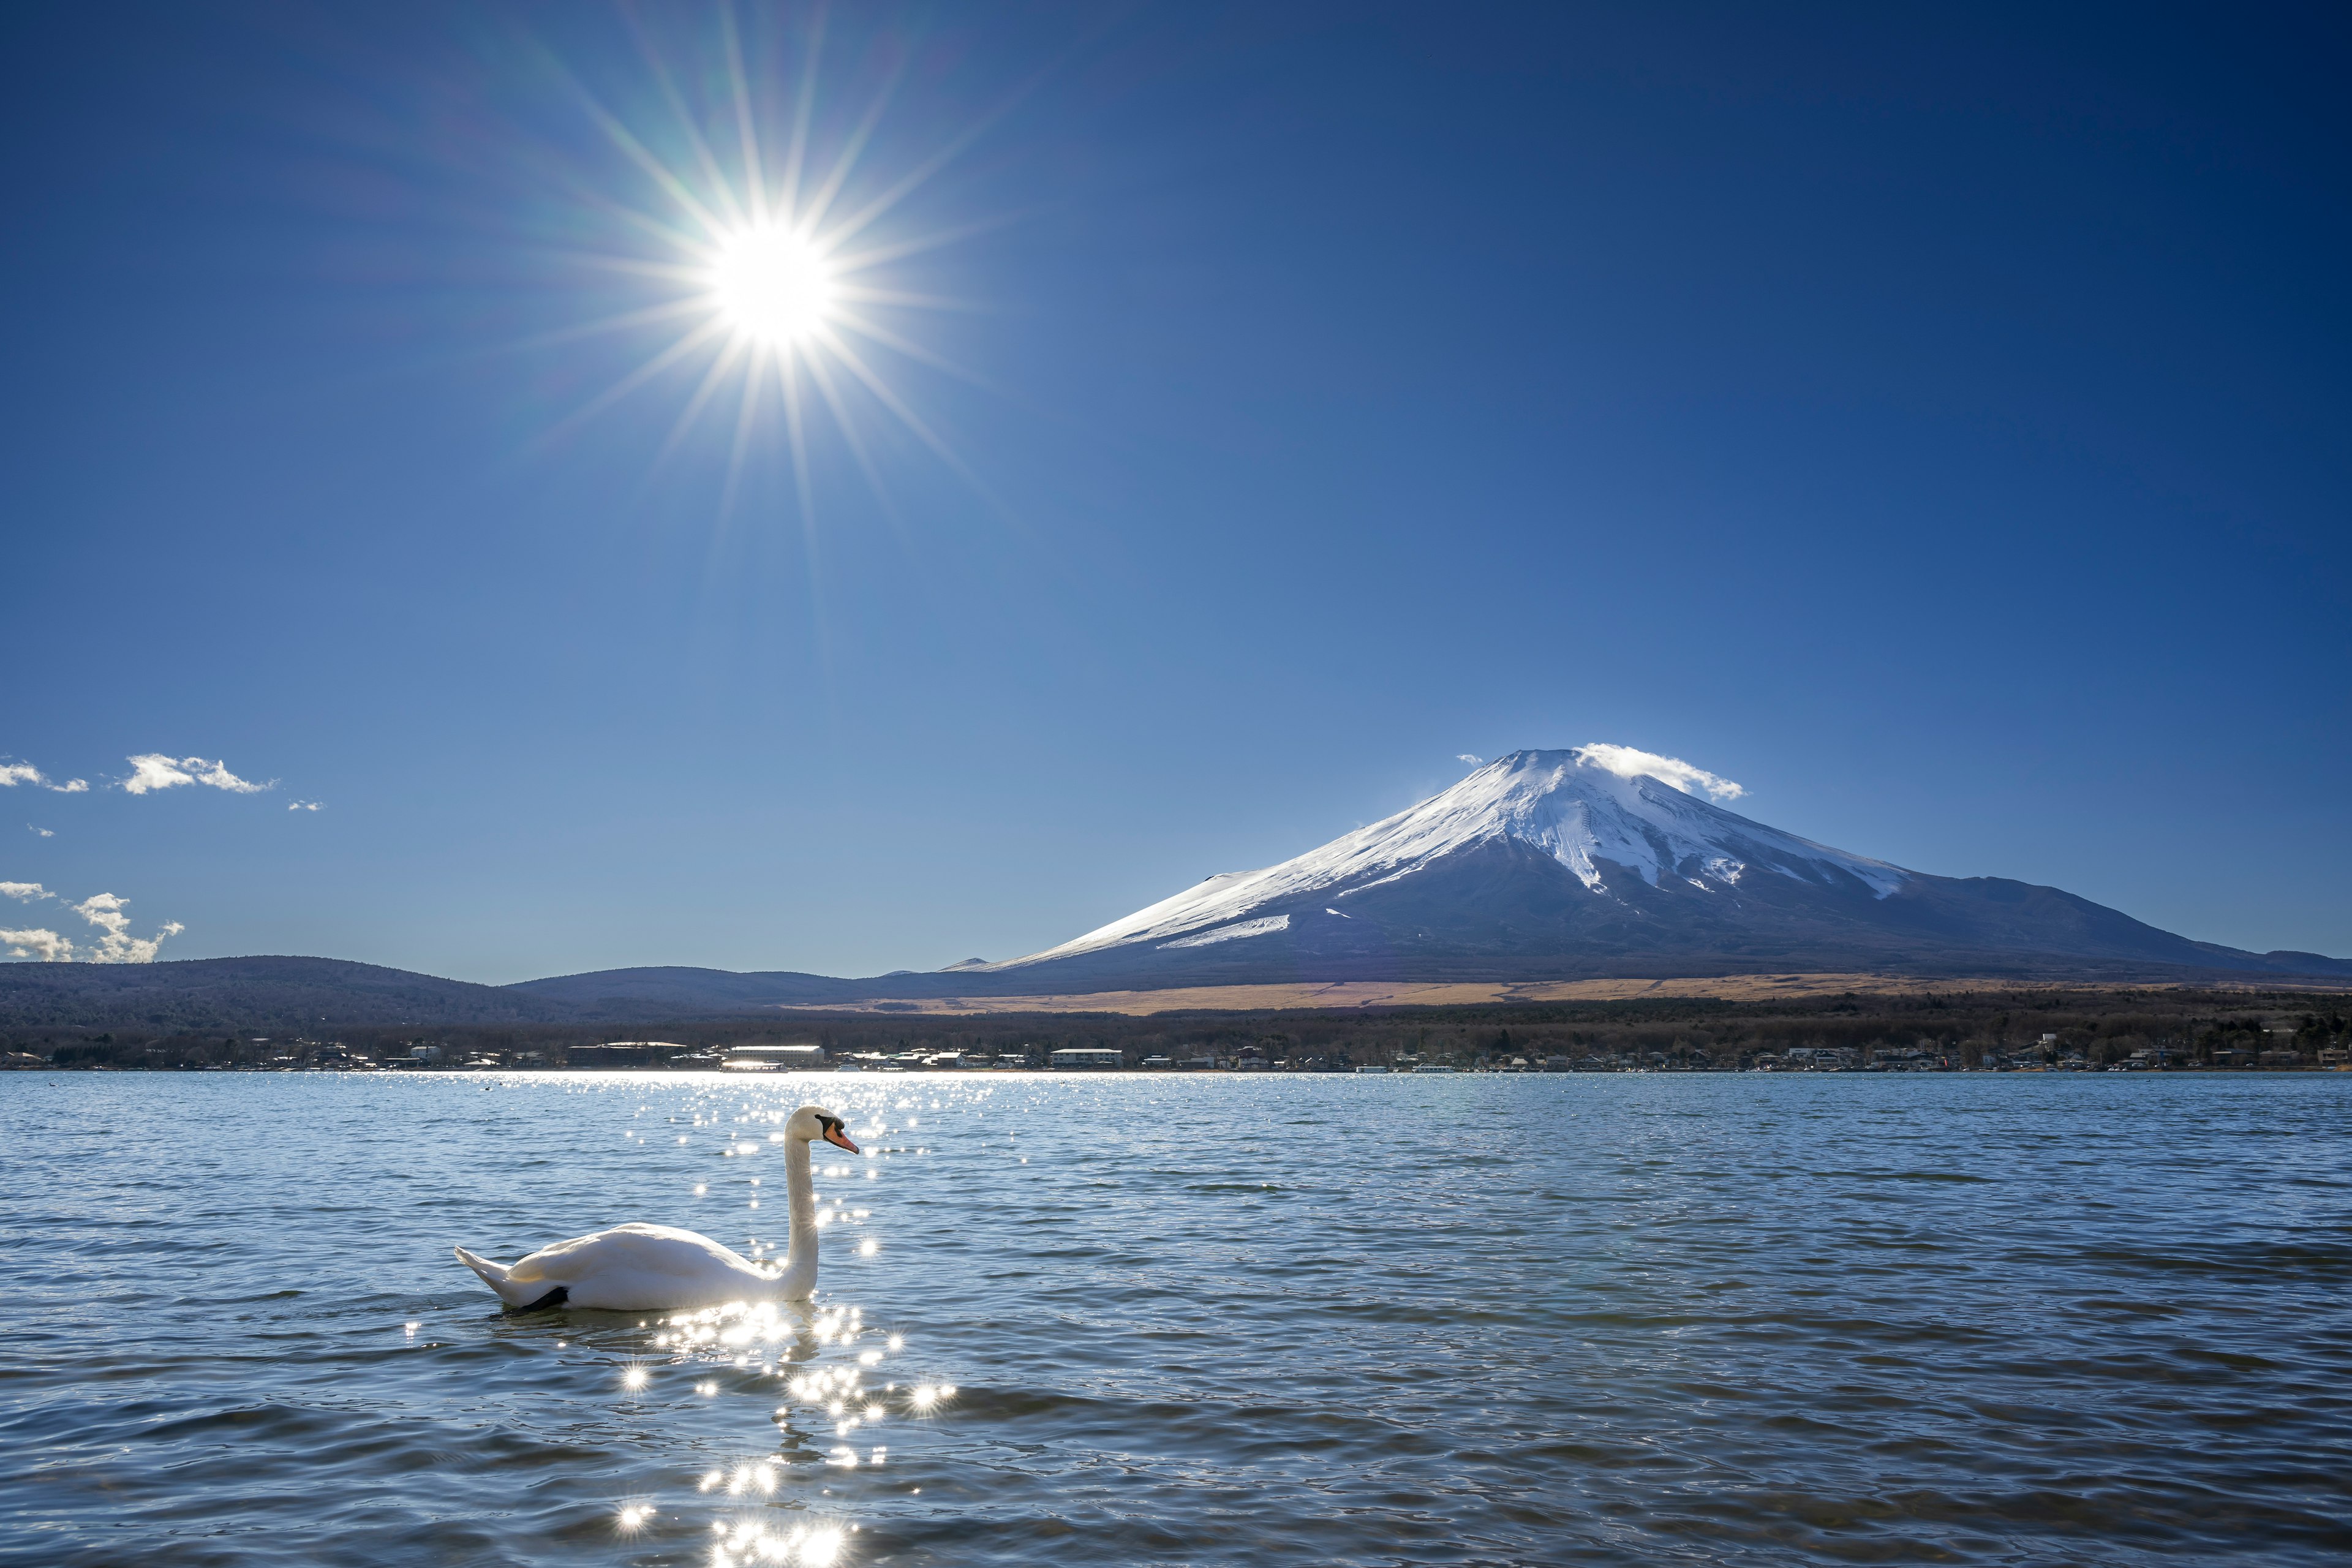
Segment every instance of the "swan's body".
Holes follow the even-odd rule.
[[[457,1247],[455,1254],[509,1307],[556,1305],[614,1310],[694,1310],[730,1301],[803,1300],[812,1293],[817,1275],[818,1247],[808,1143],[820,1136],[856,1153],[839,1119],[812,1105],[797,1111],[787,1124],[784,1150],[790,1232],[782,1268],[766,1268],[699,1234],[668,1226],[631,1223],[549,1246],[510,1265],[499,1265]]]
[[[631,1223],[547,1247],[509,1266],[501,1266],[457,1247],[455,1255],[486,1281],[505,1303],[513,1307],[562,1304],[578,1308],[625,1310],[700,1308],[735,1300],[762,1300],[782,1298],[782,1273],[762,1268],[707,1237],[675,1227]]]

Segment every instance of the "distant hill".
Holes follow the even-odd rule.
[[[146,964],[0,963],[0,1028],[75,1027],[171,1034],[211,1031],[319,1032],[340,1027],[563,1023],[625,1023],[757,1013],[779,1005],[802,1005],[873,996],[883,981],[861,982],[785,973],[761,974],[677,967],[627,969],[494,987],[344,960],[272,956],[163,962]]]
[[[886,988],[905,980],[910,972],[863,982],[792,972],[738,972],[680,966],[661,966],[595,972],[523,982],[503,988],[509,992],[567,1007],[579,1016],[638,1017],[668,1008],[667,1016],[755,1011],[780,1005],[809,1005],[889,994]],[[916,974],[918,984],[929,977]]]
[[[579,1016],[563,1004],[507,988],[449,980],[361,963],[322,958],[267,956],[163,962],[146,964],[0,963],[0,1026],[12,1027],[69,1026],[186,1033],[220,1029],[295,1033],[358,1026],[561,1022]]]

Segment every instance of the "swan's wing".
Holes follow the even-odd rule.
[[[631,1224],[548,1246],[514,1264],[508,1277],[517,1283],[573,1286],[593,1273],[611,1272],[701,1279],[716,1271],[766,1278],[757,1266],[730,1249],[697,1233],[664,1226]]]

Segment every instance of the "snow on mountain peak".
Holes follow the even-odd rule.
[[[1500,759],[1406,817],[1475,787],[1499,834],[1539,847],[1570,870],[1591,892],[1606,892],[1601,861],[1631,868],[1654,887],[1673,875],[1701,888],[1734,886],[1751,865],[1803,879],[1822,880],[1832,870],[1853,876],[1884,898],[1902,884],[1900,868],[1812,843],[1738,816],[1700,797],[1731,798],[1745,793],[1738,784],[1681,761],[1626,747],[1596,742],[1561,752],[1523,751]]]
[[[1009,963],[1024,964],[1139,942],[1192,946],[1269,933],[1286,927],[1268,909],[1299,899],[1331,904],[1412,873],[1439,858],[1494,839],[1517,840],[1554,858],[1596,896],[1609,896],[1604,863],[1626,868],[1655,887],[1671,879],[1707,890],[1727,890],[1759,869],[1820,884],[1853,877],[1882,899],[1900,888],[1907,875],[1898,868],[1824,847],[1739,816],[1712,803],[1745,793],[1738,784],[1681,761],[1622,746],[1596,743],[1561,751],[1520,751],[1484,764],[1448,790],[1295,858],[1257,871],[1222,874],[1056,948]]]

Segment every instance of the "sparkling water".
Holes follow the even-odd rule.
[[[2342,1563],[2352,1549],[2352,1076],[2005,1076],[186,1075],[16,1073],[0,1078],[0,1268],[10,1331],[0,1375],[0,1562],[15,1564],[1183,1564]],[[506,1312],[449,1252],[456,1242],[499,1258],[630,1218],[693,1227],[750,1254],[783,1247],[782,1116],[811,1101],[846,1117],[866,1156],[816,1146],[824,1266],[814,1303],[703,1314]]]

